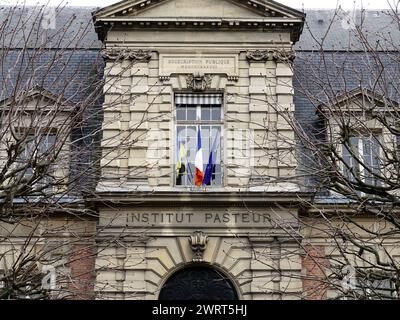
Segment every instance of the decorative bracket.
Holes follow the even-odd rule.
[[[189,237],[189,242],[194,253],[193,262],[202,262],[204,261],[203,256],[203,254],[207,246],[208,240],[208,236],[204,233],[200,231],[195,231],[194,234]]]
[[[213,75],[205,74],[198,72],[197,72],[193,74],[189,74],[186,79],[188,89],[193,89],[191,90],[199,92],[204,91],[211,88],[212,78],[213,80]]]
[[[151,58],[151,52],[147,50],[140,50],[142,49],[137,50],[121,49],[109,48],[111,49],[106,49],[102,50],[101,55],[102,53],[103,58],[110,60],[130,60],[142,62],[148,62]]]

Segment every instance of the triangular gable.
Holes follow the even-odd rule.
[[[265,17],[265,12],[256,10],[240,5],[234,4],[229,0],[170,0],[161,3],[150,8],[142,10],[138,12],[132,12],[129,16],[140,18],[146,18],[144,17],[152,18],[156,17],[163,18],[176,18],[178,14],[179,18],[204,18],[215,17],[224,18],[247,19]]]
[[[381,108],[387,106],[398,106],[399,104],[395,101],[386,98],[380,94],[367,89],[357,88],[345,93],[337,96],[331,100],[330,107],[326,104],[322,104],[317,108],[317,112],[322,113],[326,112],[327,110],[332,111],[343,112],[342,106],[346,106],[351,110],[356,112],[359,111],[366,111],[361,108],[357,108],[357,101],[366,100],[366,102],[370,103],[372,108],[376,107]],[[348,106],[353,106],[351,108]]]
[[[273,1],[263,0],[164,0],[130,1],[126,0],[99,10],[93,13],[95,28],[100,40],[104,40],[109,29],[126,29],[130,28],[151,30],[174,29],[187,29],[230,30],[244,29],[273,30],[286,30],[291,33],[291,41],[294,43],[298,41],[304,24],[306,14]]]
[[[223,2],[227,5],[237,6],[245,9],[250,13],[256,13],[261,17],[281,17],[297,19],[298,18],[304,18],[304,14],[301,12],[273,1],[261,0],[214,0],[215,6],[217,8],[221,5],[217,2]],[[128,18],[137,17],[144,12],[149,12],[152,8],[156,8],[164,4],[173,2],[176,0],[151,0],[133,1],[125,0],[101,9],[94,13],[93,15],[96,21],[111,18],[124,17]],[[210,6],[210,1],[205,1],[204,5],[202,5],[203,0],[196,0],[198,6]],[[177,16],[182,17],[181,13],[177,11]]]
[[[39,86],[35,86],[29,90],[20,93],[16,99],[10,97],[0,101],[0,106],[6,107],[10,105],[15,102],[20,103],[33,100],[38,99],[58,105],[66,105],[66,99],[50,92],[46,90]],[[64,110],[67,111],[69,110]]]

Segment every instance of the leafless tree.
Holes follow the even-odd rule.
[[[68,12],[69,8],[65,6],[51,7],[45,6],[27,7],[18,5],[0,7],[2,19],[0,25],[0,190],[0,299],[88,298],[93,296],[94,265],[88,266],[94,255],[102,256],[95,244],[96,235],[102,230],[96,229],[97,213],[85,205],[85,197],[93,196],[104,161],[113,161],[100,148],[103,120],[103,96],[117,85],[121,75],[136,62],[129,63],[117,73],[113,69],[113,77],[105,77],[113,67],[113,61],[109,61],[106,66],[96,39],[92,39],[93,22],[89,19],[84,20]],[[127,136],[114,148],[126,148],[134,145],[145,136],[133,137]],[[121,103],[121,97],[107,102],[107,107],[112,108]],[[134,103],[136,97],[128,92],[125,103]],[[115,57],[114,63],[119,65],[119,57]],[[115,242],[118,238],[110,240],[110,245]],[[133,128],[129,135],[136,134]]]
[[[350,15],[339,7],[328,21],[323,21],[322,34],[317,30],[311,30],[306,23],[305,29],[315,44],[314,52],[298,51],[295,64],[295,93],[298,111],[286,118],[296,135],[294,152],[298,163],[296,179],[303,189],[314,194],[313,201],[304,200],[299,221],[300,245],[308,258],[314,260],[316,272],[306,275],[304,280],[310,283],[309,289],[325,293],[319,297],[358,299],[398,299],[400,291],[400,262],[398,249],[400,232],[399,207],[399,190],[400,186],[399,167],[399,77],[400,73],[399,36],[399,1],[390,2],[391,10],[368,11],[360,10]],[[342,49],[330,48],[338,26],[347,29],[342,35],[347,35],[337,45]],[[388,24],[376,26],[371,17],[379,16]],[[304,115],[306,109],[299,109],[305,102],[313,111]]]

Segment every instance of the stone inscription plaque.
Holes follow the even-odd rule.
[[[188,228],[204,227],[215,228],[224,228],[228,227],[237,228],[265,228],[271,224],[270,215],[266,213],[255,213],[245,212],[241,213],[235,212],[201,212],[197,213],[189,212],[122,212],[115,214],[111,214],[107,217],[103,215],[100,219],[101,225],[127,226],[134,227],[144,227],[163,228],[167,227]]]
[[[181,74],[189,74],[197,72],[201,72],[205,74],[225,74],[231,77],[238,76],[238,55],[176,55],[160,54],[160,76],[169,76],[174,73]]]

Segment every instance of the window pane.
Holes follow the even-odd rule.
[[[188,174],[187,185],[194,185],[194,178],[195,168],[194,161],[188,164]]]
[[[372,185],[377,185],[378,182],[376,178],[373,173],[378,174],[379,172],[379,156],[380,148],[379,143],[376,137],[370,136],[372,137],[365,137],[363,140],[363,159],[366,169],[364,169],[365,175],[364,173],[365,183]],[[373,172],[368,172],[367,168]]]
[[[214,179],[213,184],[216,185],[222,185],[222,180],[221,165],[217,164],[215,167],[215,172],[213,176]]]
[[[372,155],[371,144],[371,140],[367,138],[364,138],[362,142],[363,144],[363,152],[362,159],[363,157],[363,162],[366,167],[371,169],[372,165]]]
[[[379,141],[376,137],[372,136],[354,137],[350,138],[350,147],[343,146],[343,159],[350,169],[344,168],[344,175],[353,180],[355,175],[361,179],[366,183],[370,185],[378,185],[379,182],[373,173],[379,174],[380,166],[380,162],[379,158],[380,154],[380,148]]]
[[[212,120],[211,119],[211,108],[209,107],[204,107],[204,105],[201,109],[201,120],[206,121]]]
[[[350,157],[345,155],[343,155],[344,165],[343,164],[344,172],[344,176],[347,178],[351,178],[351,172],[349,168],[351,168],[351,164]],[[345,146],[343,149],[344,152],[342,153],[345,153],[347,149]]]
[[[374,137],[372,140],[372,145],[371,149],[372,153],[372,163],[373,167],[378,169],[380,165],[380,145],[378,139]]]
[[[184,126],[177,126],[177,137],[180,139],[184,140],[185,138],[185,131],[186,127]]]
[[[356,154],[358,154],[359,150],[358,151],[359,147],[359,142],[360,138],[356,137],[352,137],[349,139],[351,150]]]
[[[22,166],[26,165],[30,165],[35,162],[38,162],[52,156],[55,151],[54,150],[57,135],[54,133],[45,133],[41,134],[39,133],[37,134],[29,134],[26,139],[24,148],[17,160]],[[41,185],[46,186],[51,183],[51,176],[54,169],[51,163],[45,171],[41,170],[40,172],[37,171],[38,167],[36,166],[28,166],[23,173],[27,178],[33,178],[33,175],[36,173],[35,180],[31,182],[36,185],[40,184]]]
[[[220,163],[221,161],[221,127],[219,126],[213,126],[212,129],[212,136],[211,138],[215,153],[215,161],[216,163]]]
[[[190,121],[191,120],[196,120],[196,107],[187,107],[187,116],[186,120]]]
[[[177,120],[182,121],[186,120],[186,108],[179,107],[181,108],[177,108]]]
[[[194,126],[188,126],[187,129],[187,143],[188,149],[187,147],[188,155],[188,161],[190,162],[194,162],[196,152],[197,144],[197,128]]]
[[[221,119],[221,107],[219,106],[216,106],[212,107],[212,120],[216,121],[220,121]]]
[[[202,147],[203,153],[203,163],[206,165],[208,163],[210,152],[210,126],[201,126]]]
[[[46,135],[42,135],[40,139],[39,147],[38,148],[38,152],[43,155],[48,155],[54,151],[53,148],[55,144],[56,136],[55,134],[48,134]]]
[[[344,168],[344,175],[350,180],[354,180],[354,175],[359,175],[359,166],[356,161],[353,155],[353,154],[358,155],[358,150],[359,138],[355,137],[351,137],[349,142],[350,146],[348,147],[344,145],[342,150],[343,154],[343,160],[346,165],[347,163],[348,169],[345,165]]]
[[[179,156],[180,148],[181,144],[183,144],[187,150],[186,131],[186,127],[184,126],[178,126],[177,129],[177,146],[176,151],[177,157]]]

